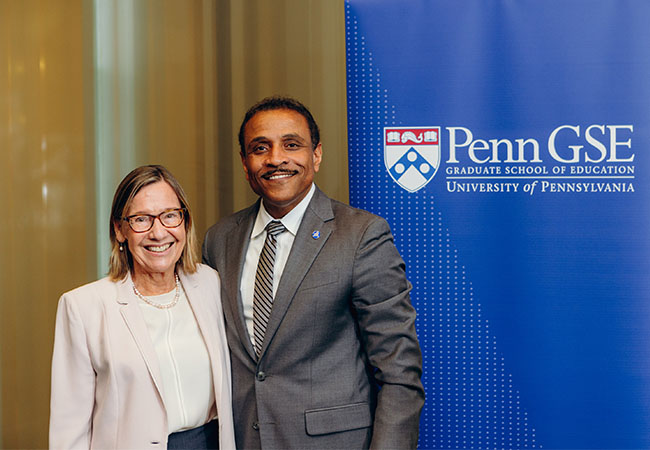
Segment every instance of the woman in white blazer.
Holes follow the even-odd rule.
[[[70,291],[60,298],[57,314],[52,370],[50,429],[50,447],[57,449],[78,449],[212,448],[235,449],[232,417],[230,360],[226,342],[220,297],[220,280],[217,272],[198,262],[198,250],[190,209],[184,192],[173,176],[163,166],[142,166],[129,173],[120,184],[114,196],[111,214],[110,238],[112,250],[108,277]]]

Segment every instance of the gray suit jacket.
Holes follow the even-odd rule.
[[[257,359],[244,321],[240,293],[240,277],[251,232],[260,202],[220,221],[208,230],[203,247],[203,260],[219,271],[222,278],[222,298],[232,362],[233,403],[237,448],[292,449],[415,448],[417,444],[420,412],[424,402],[424,392],[421,382],[421,354],[414,327],[415,313],[409,298],[410,284],[405,277],[404,264],[396,248],[387,222],[382,218],[330,199],[317,188],[303,218],[279,284],[267,329],[261,356]]]

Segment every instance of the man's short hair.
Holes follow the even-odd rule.
[[[238,136],[241,155],[245,156],[244,130],[246,125],[255,114],[262,111],[278,110],[285,109],[295,111],[302,115],[306,119],[310,132],[313,150],[320,142],[320,134],[318,126],[308,108],[297,100],[289,97],[280,96],[266,97],[252,106],[246,113],[240,127]]]

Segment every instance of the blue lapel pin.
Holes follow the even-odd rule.
[[[315,239],[319,239],[320,235],[320,231],[316,230],[312,232],[312,238]]]

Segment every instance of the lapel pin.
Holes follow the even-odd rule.
[[[315,239],[319,239],[320,235],[320,231],[316,230],[312,232],[312,238]]]

